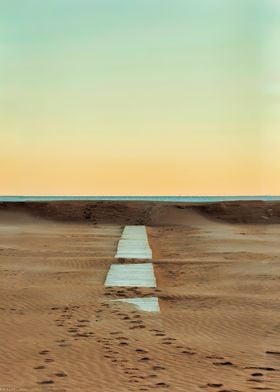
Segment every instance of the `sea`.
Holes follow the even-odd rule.
[[[263,196],[259,195],[253,196],[238,196],[233,196],[0,196],[0,202],[31,202],[54,201],[152,201],[175,202],[183,202],[187,203],[200,202],[210,202],[233,201],[248,201],[252,200],[271,201],[280,201],[280,196]]]

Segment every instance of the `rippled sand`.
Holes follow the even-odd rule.
[[[124,207],[110,206],[102,223],[102,213],[98,210],[98,221],[84,215],[75,221],[72,215],[64,223],[51,214],[45,219],[20,209],[2,208],[0,215],[0,388],[13,391],[118,391],[170,391],[191,392],[196,391],[239,392],[259,390],[280,390],[280,298],[280,254],[279,249],[280,225],[266,223],[270,207],[257,216],[257,223],[229,223],[224,215],[231,215],[230,221],[244,221],[244,213],[251,216],[243,205],[241,211],[218,213],[214,207],[211,213],[195,208],[161,207],[153,206],[153,216],[144,215],[141,209],[131,208],[125,220],[133,222],[149,220],[148,231],[158,288],[104,288],[104,281],[110,265],[115,262],[114,256],[123,227]],[[158,296],[162,313],[141,312],[131,305],[110,301],[117,298]],[[272,215],[272,221],[277,221],[277,215]],[[104,202],[103,211],[108,207]]]

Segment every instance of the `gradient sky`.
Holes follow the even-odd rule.
[[[280,59],[279,38],[280,7],[277,0],[28,0],[1,0],[0,5],[0,169],[1,173],[0,194],[21,195],[161,195],[280,194],[279,129]]]

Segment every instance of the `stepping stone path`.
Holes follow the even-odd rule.
[[[141,310],[143,311],[158,312],[160,311],[158,299],[157,297],[147,297],[145,298],[132,298],[122,299],[112,300],[115,301],[129,303],[135,305]]]
[[[142,260],[152,259],[152,251],[149,245],[145,226],[138,226],[125,226],[120,240],[118,244],[117,252],[114,258],[121,259],[134,259],[134,264],[113,264],[110,268],[105,283],[105,287],[148,287],[146,288],[156,287],[156,282],[153,265],[152,263],[141,263]],[[134,304],[141,310],[145,311],[160,312],[158,297],[146,297],[144,298],[134,298],[122,299],[124,298],[113,300]],[[138,259],[141,262],[137,262]]]
[[[140,264],[115,264],[111,265],[110,269],[105,282],[105,286],[109,286],[114,287],[118,286],[125,287],[156,287],[156,282],[154,274],[153,263],[142,263]]]
[[[126,258],[133,259],[131,258],[142,259],[152,259],[152,251],[149,245],[145,226],[125,226],[120,240],[118,244],[117,254],[116,252],[115,258]]]

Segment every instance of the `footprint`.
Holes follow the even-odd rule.
[[[276,371],[276,369],[271,367],[260,367],[254,366],[250,366],[248,367],[244,367],[244,369],[254,369],[258,370],[271,371]]]
[[[213,365],[218,366],[235,366],[232,362],[228,361],[224,361],[226,362],[214,362]]]
[[[55,376],[60,377],[67,377],[67,374],[62,371],[58,372],[55,374]]]
[[[266,354],[278,356],[280,356],[280,352],[276,351],[266,351]]]
[[[195,352],[187,350],[183,350],[182,353],[184,354],[193,355],[197,354]]]
[[[157,370],[165,370],[166,368],[162,366],[158,365],[154,366],[151,368],[156,371]]]
[[[54,381],[52,380],[46,380],[38,382],[38,384],[46,385],[47,384],[54,384]]]
[[[51,362],[54,362],[54,360],[50,358],[47,358],[43,361],[49,363]]]
[[[155,386],[156,387],[170,388],[169,387],[169,385],[163,382],[158,382],[160,383],[156,383]]]

